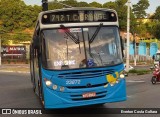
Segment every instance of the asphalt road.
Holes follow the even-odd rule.
[[[42,107],[39,101],[37,96],[33,93],[29,74],[21,73],[5,73],[1,72],[0,75],[0,108],[40,108]],[[127,77],[127,97],[128,97],[127,101],[123,102],[111,103],[106,104],[100,108],[107,108],[105,109],[112,108],[160,108],[159,97],[160,99],[160,87],[159,89],[160,84],[152,85],[150,81],[151,77],[151,74],[148,75],[138,76]],[[61,115],[53,114],[55,115],[40,115],[43,116],[48,117],[52,116],[61,117]],[[96,116],[95,114],[90,116],[94,116],[98,117],[102,116],[106,116],[104,115],[100,115]],[[68,117],[75,116],[73,115],[65,115]],[[129,115],[121,115],[122,116],[122,117],[127,116],[131,116]],[[120,115],[116,115],[113,116],[119,117]],[[39,115],[31,115],[34,116],[41,116]],[[83,117],[80,115],[75,115],[78,117],[78,116]],[[138,115],[132,115],[137,117]],[[143,116],[144,115],[139,115],[141,116]]]

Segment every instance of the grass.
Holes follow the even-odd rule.
[[[141,69],[142,70],[138,70],[132,69],[134,70],[130,70],[128,73],[140,75],[148,74],[151,73],[151,70]]]

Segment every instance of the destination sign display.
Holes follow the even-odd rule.
[[[64,23],[68,23],[85,22],[115,22],[117,21],[117,17],[115,13],[110,11],[106,11],[94,10],[84,10],[78,11],[80,10],[76,10],[72,11],[65,11],[57,12],[47,13],[42,16],[42,24],[49,24]]]

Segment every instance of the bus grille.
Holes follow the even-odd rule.
[[[71,89],[75,89],[88,88],[93,88],[107,85],[109,83],[101,83],[103,84],[99,84],[88,86],[90,87],[86,86],[67,86],[67,88]]]
[[[114,72],[114,70],[93,70],[95,71],[90,71],[76,72],[71,72],[58,74],[58,78],[72,79],[76,79],[91,78],[103,76],[109,74],[113,74]]]
[[[75,95],[71,95],[71,99],[74,101],[78,101],[89,100],[101,98],[105,97],[107,95],[107,91],[100,91],[102,92],[97,92],[96,95],[96,97],[84,98],[83,99],[82,94],[80,95],[81,94],[77,95],[79,94]]]

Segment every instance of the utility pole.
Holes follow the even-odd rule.
[[[1,36],[0,38],[0,67],[1,65]]]
[[[134,46],[134,66],[136,66],[136,32],[134,35],[134,44],[133,42]]]
[[[129,69],[129,51],[130,47],[129,49],[130,39],[130,0],[128,0],[128,4],[127,17],[127,52],[126,65],[126,70],[128,73]]]

